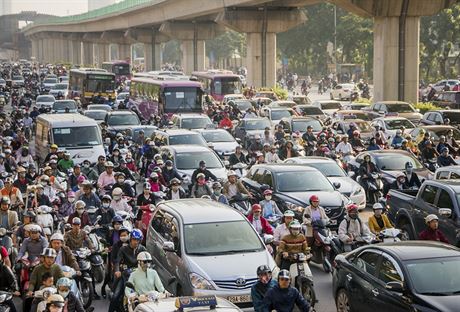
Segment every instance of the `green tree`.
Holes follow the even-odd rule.
[[[245,34],[240,33],[230,30],[212,39],[206,41],[206,53],[210,60],[212,55],[215,61],[222,59],[227,59],[233,57],[235,52],[241,56],[246,56],[246,51]]]
[[[165,43],[165,44],[163,52],[163,63],[179,64],[181,63],[182,55],[182,54],[180,46],[180,42],[176,40],[172,40]]]

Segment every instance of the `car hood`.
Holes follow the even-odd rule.
[[[305,207],[309,201],[310,196],[315,195],[319,197],[321,202],[321,206],[326,207],[339,207],[343,206],[344,199],[341,194],[337,191],[313,191],[309,192],[285,192],[281,193],[286,201],[291,200],[301,202]]]
[[[340,183],[340,187],[338,191],[341,193],[345,193],[350,194],[358,188],[361,186],[355,181],[348,177],[328,177],[328,180],[332,183]],[[321,201],[323,204],[323,199]]]
[[[246,130],[246,135],[247,137],[251,137],[256,135],[260,135],[262,138],[264,134],[264,130]]]
[[[191,271],[201,275],[209,280],[234,281],[239,278],[250,279],[256,279],[256,275],[257,267],[263,264],[267,264],[272,270],[275,266],[273,259],[265,249],[257,252],[251,252],[211,256],[188,256],[187,259],[190,264]]]
[[[331,116],[339,110],[337,109],[322,109],[325,114]]]
[[[383,172],[384,176],[392,178],[394,180],[396,179],[397,175],[402,173],[403,171],[404,170],[399,171],[395,170],[385,170],[381,172]],[[430,171],[426,169],[415,169],[414,171],[419,177],[421,181],[424,178],[428,178]]]
[[[214,150],[215,150],[220,156],[223,152],[225,155],[233,153],[236,148],[239,144],[236,142],[213,142],[212,145]]]
[[[53,104],[53,102],[36,102],[36,105],[45,106],[52,106]]]
[[[432,306],[435,310],[440,311],[457,311],[459,303],[460,297],[460,295],[448,296],[436,296],[418,295],[417,297],[425,302],[424,306],[428,305]]]

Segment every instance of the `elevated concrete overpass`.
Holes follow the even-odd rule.
[[[322,0],[126,0],[120,3],[83,14],[35,23],[25,28],[22,32],[32,41],[32,55],[42,62],[54,62],[65,61],[77,64],[99,64],[109,59],[109,47],[114,44],[118,45],[118,58],[130,58],[130,44],[138,42],[144,43],[145,59],[147,69],[156,69],[160,66],[159,53],[159,44],[175,38],[182,42],[183,59],[182,64],[186,72],[205,69],[205,41],[221,33],[227,27],[247,34],[247,51],[248,83],[257,86],[273,86],[276,81],[276,33],[283,32],[307,21],[306,15],[298,8],[320,2]],[[376,100],[391,100],[398,99],[413,102],[417,101],[418,92],[419,40],[420,16],[435,14],[459,0],[330,0],[328,1],[358,15],[374,18],[374,96]]]

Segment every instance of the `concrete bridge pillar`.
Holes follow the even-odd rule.
[[[162,49],[161,44],[153,43],[155,44],[149,43],[144,43],[144,63],[145,71],[159,70],[161,68],[162,60],[161,61]]]
[[[70,54],[71,58],[71,62],[73,65],[77,65],[81,64],[81,41],[77,40],[70,40],[69,42]]]
[[[39,43],[39,39],[33,38],[31,41],[31,48],[32,46],[31,56],[37,60],[38,60],[39,54],[38,47]]]
[[[105,62],[109,61],[110,58],[109,53],[109,44],[103,43],[98,43],[97,46],[97,65],[100,69],[102,67],[102,63]]]
[[[37,56],[37,61],[42,63],[43,61],[44,63],[44,40],[41,38],[40,38],[36,41],[38,41],[38,52],[36,58]]]
[[[129,58],[130,62],[132,58],[131,55],[131,45],[129,44],[120,44],[118,45],[119,53],[119,59],[122,60],[128,60]]]
[[[288,30],[306,21],[306,17],[302,11],[296,9],[282,8],[274,8],[266,7],[262,10],[256,10],[244,8],[237,8],[234,10],[228,10],[221,13],[216,17],[216,22],[226,26],[239,32],[243,32],[247,34],[247,57],[246,61],[248,72],[247,80],[249,85],[257,87],[273,87],[276,83],[276,33],[283,32]]]
[[[182,55],[182,59],[181,64],[183,68],[184,72],[189,73],[196,71],[203,71],[205,68],[205,59],[206,55],[205,48],[205,40],[183,40],[181,44]]]
[[[85,66],[91,66],[94,64],[93,49],[93,43],[84,41],[82,44],[82,64]]]

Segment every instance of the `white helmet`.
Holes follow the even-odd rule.
[[[54,233],[50,238],[50,242],[54,240],[59,240],[63,242],[64,242],[64,238],[62,234],[58,232]]]
[[[438,220],[438,218],[435,214],[431,214],[425,217],[425,223],[427,224],[434,220]]]
[[[86,203],[84,201],[80,200],[79,200],[75,203],[75,207],[76,209],[80,208],[84,208],[86,207]]]
[[[112,194],[112,196],[121,196],[123,192],[122,189],[117,187],[118,188],[113,189]]]
[[[379,209],[383,210],[384,208],[382,204],[380,203],[375,203],[373,206],[373,210],[377,210]]]
[[[140,252],[137,257],[137,261],[152,261],[152,258],[149,252],[143,251],[144,252]]]

